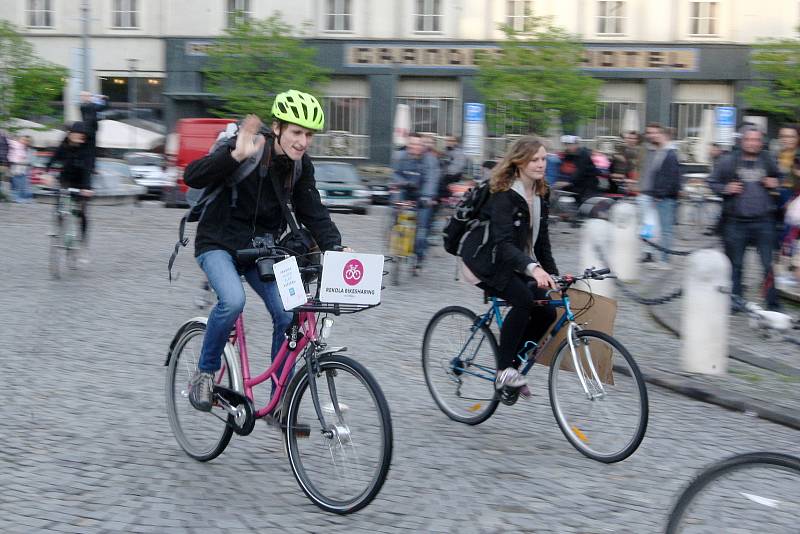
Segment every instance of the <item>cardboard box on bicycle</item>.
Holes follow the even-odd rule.
[[[617,309],[617,302],[613,299],[584,291],[570,288],[567,293],[570,299],[570,305],[577,322],[587,329],[600,331],[612,336]],[[612,355],[609,346],[604,345],[592,350],[593,361],[596,369],[603,383],[613,385]],[[565,338],[568,330],[565,325],[543,348],[542,353],[537,357],[536,362],[549,366],[554,358],[556,350]],[[573,360],[569,357],[564,359],[561,369],[574,371]],[[556,321],[564,314],[564,308],[558,308]],[[546,341],[547,334],[540,343]]]

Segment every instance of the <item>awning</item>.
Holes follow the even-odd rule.
[[[150,150],[164,144],[165,136],[161,134],[127,124],[122,122],[111,120],[100,120],[99,125],[96,144],[99,148]]]
[[[39,123],[23,119],[11,118],[5,125],[7,129],[17,136],[30,136],[32,140],[32,146],[37,147],[53,147],[59,145],[65,136],[65,132],[57,129],[51,129]]]

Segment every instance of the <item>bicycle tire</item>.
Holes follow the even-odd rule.
[[[613,368],[609,369],[611,380],[616,382],[591,386],[607,391],[614,387],[614,396],[624,397],[626,392],[622,391],[622,379],[623,375],[633,380],[633,385],[626,394],[638,396],[639,409],[633,433],[621,448],[608,452],[601,452],[593,448],[598,438],[608,434],[603,424],[597,425],[594,419],[576,417],[580,423],[568,422],[558,390],[560,376],[579,376],[566,368],[564,373],[560,373],[562,364],[571,367],[570,362],[564,362],[564,358],[572,355],[570,350],[565,351],[569,340],[564,339],[558,347],[550,367],[548,387],[551,407],[555,418],[562,432],[571,444],[584,455],[594,460],[604,463],[614,463],[626,459],[637,450],[643,439],[647,428],[649,417],[648,395],[643,377],[636,362],[624,346],[612,336],[599,331],[583,330],[575,332],[575,336],[587,346],[590,339],[596,339],[616,350],[627,365],[628,371],[621,368],[622,362],[612,362]],[[633,410],[624,410],[605,423],[618,423],[631,414]],[[588,399],[591,412],[606,400],[606,393],[596,399]],[[585,391],[574,386],[577,396],[586,398]],[[578,379],[572,382],[579,384]],[[568,377],[562,381],[567,383]]]
[[[427,387],[438,407],[443,412],[452,420],[471,425],[476,425],[485,421],[492,416],[499,404],[499,396],[495,390],[493,380],[486,383],[488,398],[468,398],[467,408],[462,411],[457,411],[447,403],[434,383],[433,370],[436,366],[434,361],[441,354],[432,354],[433,350],[431,346],[436,327],[449,316],[454,317],[460,316],[464,318],[466,323],[470,325],[477,324],[479,318],[475,313],[466,308],[458,306],[449,306],[438,311],[431,319],[426,328],[423,339],[421,361]],[[492,366],[492,371],[496,373],[498,358],[498,346],[494,335],[488,327],[483,325],[480,332],[487,341],[492,360],[485,362],[486,367]],[[443,357],[448,367],[443,369],[447,375],[454,372],[453,359],[458,358],[459,354],[454,355],[448,354]],[[461,385],[463,385],[462,375],[453,375],[449,379],[456,387],[456,395],[460,396]],[[453,350],[464,351],[468,338],[462,344],[463,349],[454,348]],[[480,384],[482,378],[475,377],[476,384]],[[475,349],[480,351],[481,339]],[[442,349],[435,347],[437,352]]]
[[[319,399],[322,409],[331,411],[326,417],[326,423],[336,423],[335,432],[326,437],[319,425],[311,397],[307,370],[304,366],[292,379],[284,401],[286,430],[284,436],[287,454],[294,476],[303,491],[315,505],[326,511],[338,514],[347,514],[355,512],[368,505],[379,493],[386,479],[391,461],[393,445],[393,434],[390,411],[381,389],[377,382],[365,367],[351,358],[339,355],[330,355],[319,358],[317,378],[325,376],[325,380],[316,380],[318,398],[322,389],[327,386],[330,400],[330,408]],[[380,428],[375,429],[369,424],[360,426],[356,424],[351,415],[354,405],[358,414],[366,413],[359,399],[350,396],[349,384],[340,378],[340,373],[346,373],[355,378],[354,386],[361,385],[369,393]],[[331,472],[322,475],[323,480],[311,480],[316,467],[299,443],[307,438],[313,443],[309,451],[319,450],[320,441],[327,450],[322,456]],[[375,465],[366,469],[343,467],[349,457],[359,460],[371,449],[368,445],[360,450],[362,440],[369,438],[371,432],[379,443],[374,455]],[[368,470],[369,480],[344,497],[335,497],[323,486],[326,478],[338,488],[343,488],[348,479]],[[333,400],[334,396],[341,412],[337,412]],[[303,404],[304,396],[308,398],[308,404]],[[334,472],[343,468],[346,473]],[[352,439],[357,435],[358,445]],[[329,384],[338,382],[332,388]]]
[[[776,467],[788,470],[800,482],[800,458],[781,453],[769,452],[753,452],[734,456],[715,463],[704,469],[683,491],[670,512],[666,529],[666,534],[678,534],[683,531],[682,522],[697,497],[717,481],[740,470],[750,469],[758,467]],[[792,523],[790,532],[796,532],[796,516],[792,513]],[[769,526],[762,523],[759,532],[770,533]],[[714,510],[714,515],[718,517],[720,510]]]
[[[195,410],[191,405],[185,393],[189,379],[196,368],[199,349],[194,360],[188,353],[184,359],[185,350],[190,341],[205,334],[206,324],[198,321],[188,325],[174,347],[167,371],[165,384],[166,406],[170,426],[180,447],[191,457],[202,462],[209,461],[220,455],[226,448],[233,434],[233,429],[229,423],[231,419],[230,415],[220,421],[214,414]],[[211,427],[206,422],[211,422],[215,429],[221,429],[218,436],[216,431],[212,431],[207,446],[201,446],[188,435],[187,429],[189,421],[199,423],[203,420],[202,428]],[[225,373],[228,380],[228,388],[232,386],[230,373]],[[221,413],[226,413],[218,408],[211,408]],[[181,412],[187,415],[181,416]]]
[[[51,236],[48,265],[50,275],[52,279],[59,280],[66,269],[66,260],[65,249],[63,248],[62,239],[60,235]]]

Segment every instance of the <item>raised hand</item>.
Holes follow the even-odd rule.
[[[266,139],[258,133],[262,125],[262,121],[255,115],[251,114],[246,116],[239,129],[235,149],[231,152],[231,156],[235,159],[240,162],[256,154],[264,146]]]

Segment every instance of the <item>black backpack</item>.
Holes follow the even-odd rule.
[[[455,212],[447,222],[443,230],[444,247],[447,252],[460,257],[462,243],[464,238],[470,230],[482,224],[488,224],[488,221],[482,221],[479,217],[480,212],[490,196],[489,180],[485,180],[469,190],[455,208]]]

